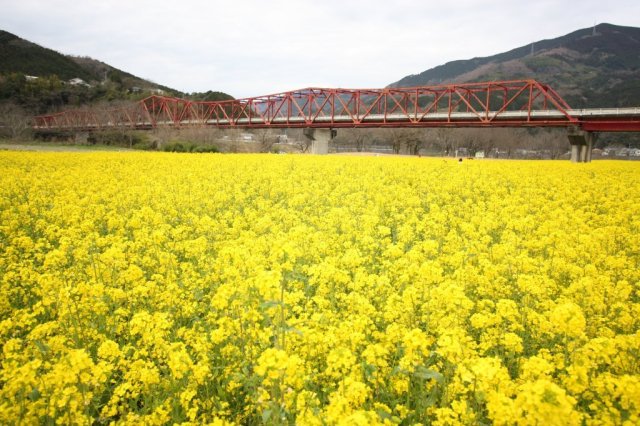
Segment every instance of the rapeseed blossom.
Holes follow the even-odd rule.
[[[491,161],[461,163],[441,159],[234,155],[179,155],[155,153],[0,153],[0,418],[2,424],[364,424],[640,424],[640,164],[606,161],[578,165],[561,162]]]

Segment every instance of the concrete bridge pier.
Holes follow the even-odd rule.
[[[312,141],[310,153],[315,154],[323,155],[328,154],[329,148],[329,142],[337,135],[337,131],[333,129],[306,128],[304,131],[304,135]]]
[[[568,136],[571,146],[571,162],[575,162],[579,163],[584,162],[591,162],[592,158],[592,151],[597,135],[593,132],[584,131],[576,129],[570,129]]]

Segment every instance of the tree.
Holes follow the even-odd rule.
[[[309,138],[302,136],[303,137],[296,138],[293,143],[296,148],[302,153],[307,153],[309,150],[311,146],[313,141]]]
[[[254,131],[254,133],[260,145],[260,152],[270,152],[273,146],[277,142],[277,137],[272,133],[271,129],[258,129]]]
[[[354,129],[354,135],[353,139],[355,146],[357,152],[361,152],[366,151],[372,139],[372,133],[370,129]]]
[[[370,145],[374,134],[374,130],[366,128],[360,128],[356,129],[340,129],[337,134],[336,138],[334,139],[334,143],[339,146],[345,147],[348,149],[354,149],[358,152],[366,151]]]
[[[11,73],[4,76],[0,76],[0,99],[13,99],[21,95],[24,91],[27,84],[27,81],[24,75],[16,73]]]
[[[481,132],[485,132],[488,129],[465,128],[467,129],[461,129],[457,132],[460,137],[460,143],[462,147],[466,148],[469,155],[474,156],[481,149],[482,145],[482,139],[486,136]]]
[[[400,154],[402,151],[413,154],[417,154],[422,145],[423,141],[418,130],[414,129],[400,128],[385,128],[382,132],[384,139],[386,139],[391,146],[394,154]]]
[[[452,129],[448,128],[437,128],[435,131],[435,141],[433,142],[436,147],[441,150],[443,156],[455,155],[455,151],[457,150],[457,140],[453,136]]]
[[[0,104],[0,133],[13,140],[27,139],[31,133],[31,128],[30,117],[25,113],[23,109],[12,103],[6,103],[4,104]]]
[[[404,140],[404,145],[407,153],[411,155],[418,155],[421,148],[425,145],[426,141],[426,136],[425,132],[417,129],[406,129]]]
[[[536,139],[537,144],[534,146],[538,149],[546,153],[552,159],[557,159],[568,151],[569,146],[566,133],[564,130],[549,129],[545,129],[537,132]]]

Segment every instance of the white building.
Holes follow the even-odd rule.
[[[75,86],[79,86],[90,87],[90,85],[86,82],[83,80],[79,78],[73,78],[68,81],[68,84]]]

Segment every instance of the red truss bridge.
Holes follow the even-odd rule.
[[[183,127],[188,126],[215,126],[221,128],[295,128],[328,129],[367,127],[565,127],[570,129],[570,142],[577,146],[576,161],[591,154],[592,132],[640,132],[640,108],[572,109],[552,87],[533,80],[517,80],[430,86],[375,89],[345,89],[311,88],[258,97],[223,101],[193,101],[170,97],[152,96],[125,107],[101,110],[72,110],[35,117],[35,131],[88,131],[119,128],[151,129],[163,126]]]

